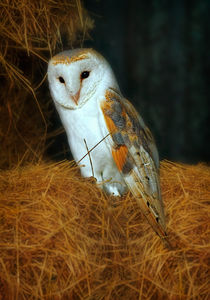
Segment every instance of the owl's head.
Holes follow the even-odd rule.
[[[65,51],[56,55],[49,61],[48,68],[48,78],[51,95],[56,104],[59,104],[64,107],[70,109],[76,109],[81,107],[91,98],[95,96],[104,88],[107,88],[111,83],[113,88],[117,88],[117,84],[111,68],[106,60],[98,53],[92,49],[73,49],[75,50]]]

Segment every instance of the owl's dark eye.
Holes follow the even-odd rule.
[[[60,76],[59,78],[58,76],[58,80],[61,82],[59,83],[63,83],[64,85],[65,81],[64,78]]]
[[[88,77],[90,73],[89,71],[83,71],[80,76],[81,76],[81,79],[84,79]]]

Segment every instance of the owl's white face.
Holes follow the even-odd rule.
[[[106,79],[114,76],[109,65],[103,57],[95,51],[91,49],[77,49],[69,51],[65,51],[58,54],[51,59],[48,66],[48,78],[51,95],[56,104],[59,104],[68,109],[76,109],[82,107],[89,99],[93,97],[104,83],[110,81]]]

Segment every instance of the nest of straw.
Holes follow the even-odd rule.
[[[106,196],[91,179],[81,178],[77,167],[68,162],[54,163],[40,163],[36,165],[4,171],[0,175],[0,299],[146,299],[209,299],[209,272],[210,250],[209,229],[210,169],[206,165],[189,166],[164,161],[161,165],[161,182],[168,227],[168,233],[173,249],[167,249],[142,216],[135,200],[129,193],[124,198],[114,198]]]
[[[42,0],[38,1],[24,0],[1,0],[0,5],[0,78],[2,84],[0,88],[1,99],[0,106],[0,141],[3,148],[0,154],[0,168],[10,168],[17,164],[29,161],[38,161],[43,154],[45,148],[44,146],[46,139],[50,121],[49,121],[52,109],[50,105],[49,96],[46,91],[49,88],[43,83],[46,77],[47,63],[50,57],[56,52],[63,50],[63,48],[81,47],[85,39],[89,38],[89,32],[93,27],[93,22],[89,17],[80,0]]]

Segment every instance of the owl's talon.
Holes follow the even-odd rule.
[[[86,179],[88,182],[95,183],[97,182],[97,179],[93,176],[89,177],[86,178]]]

